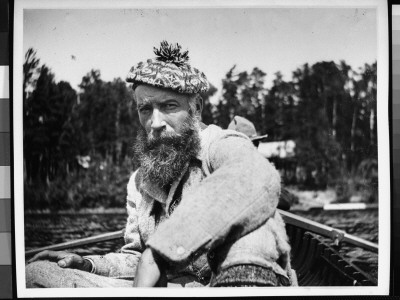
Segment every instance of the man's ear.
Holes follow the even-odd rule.
[[[195,99],[196,109],[196,114],[197,116],[201,116],[202,111],[203,107],[203,98],[198,94],[197,94]]]

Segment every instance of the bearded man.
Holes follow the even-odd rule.
[[[296,284],[290,266],[290,248],[283,221],[276,209],[280,191],[280,177],[275,168],[258,153],[247,136],[232,130],[224,130],[214,125],[207,126],[201,122],[202,99],[199,94],[208,90],[209,84],[204,74],[189,64],[187,51],[182,53],[180,46],[162,42],[160,49],[155,49],[156,58],[142,62],[132,67],[126,79],[132,83],[141,126],[136,140],[135,153],[141,166],[129,179],[127,202],[128,218],[125,233],[126,244],[119,253],[112,253],[102,256],[93,255],[84,257],[62,251],[49,251],[36,255],[26,269],[28,287],[127,287],[132,285],[136,287],[155,286],[287,286]]]

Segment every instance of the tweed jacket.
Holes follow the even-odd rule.
[[[94,273],[101,275],[126,279],[134,277],[136,266],[144,249],[150,247],[161,255],[168,263],[168,276],[170,280],[186,274],[193,275],[195,281],[206,284],[211,271],[217,272],[222,268],[239,264],[254,264],[270,268],[278,274],[287,277],[290,266],[290,248],[283,221],[276,209],[280,191],[280,175],[270,162],[260,155],[246,136],[235,131],[224,130],[213,124],[200,131],[201,150],[196,158],[192,159],[181,176],[174,181],[168,195],[154,184],[143,179],[140,168],[131,177],[128,184],[127,208],[128,218],[125,233],[126,245],[122,246],[121,253],[113,253],[102,256],[87,256],[94,264]]]

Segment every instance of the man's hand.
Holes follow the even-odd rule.
[[[167,287],[167,280],[163,266],[164,264],[161,257],[151,250],[151,248],[147,248],[142,254],[141,258],[138,264],[135,277],[133,284],[134,287]]]
[[[84,259],[80,256],[76,254],[64,251],[54,251],[46,250],[37,254],[28,261],[28,264],[40,260],[47,260],[55,262],[62,268],[69,268],[78,269],[84,271],[90,272],[92,267],[91,263],[87,260]]]

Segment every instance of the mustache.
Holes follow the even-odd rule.
[[[183,140],[183,136],[180,134],[176,134],[168,132],[164,132],[159,135],[159,136],[155,137],[147,136],[149,135],[145,134],[147,140],[146,141],[146,148],[149,150],[159,147],[163,145],[169,145],[182,144],[179,142]]]
[[[171,146],[177,149],[186,150],[184,149],[190,146],[190,144],[186,142],[194,135],[197,128],[195,121],[190,115],[183,123],[180,129],[180,133],[171,132],[163,131],[157,136],[150,136],[141,126],[138,133],[140,136],[142,142],[144,142],[144,150],[151,151],[157,148],[165,146]]]

